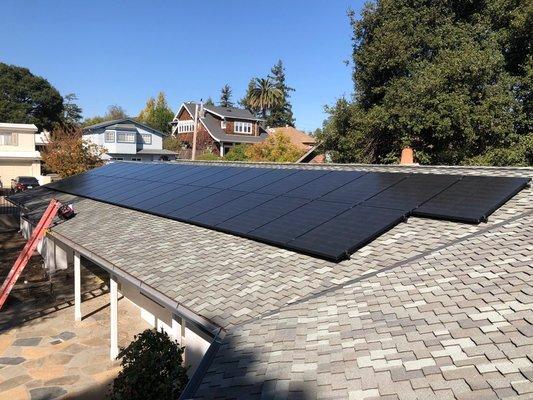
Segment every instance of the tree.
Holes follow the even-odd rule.
[[[275,127],[286,126],[286,125],[294,127],[295,121],[292,110],[292,106],[289,100],[291,91],[292,92],[296,90],[286,85],[285,69],[281,60],[280,60],[271,68],[271,73],[268,77],[282,93],[281,99],[279,105],[274,105],[270,111],[270,115],[267,117],[266,124],[268,126]]]
[[[125,110],[121,106],[117,105],[109,105],[106,113],[103,117],[98,115],[90,118],[85,119],[82,124],[83,128],[89,126],[108,121],[123,119],[128,117]]]
[[[82,109],[74,102],[78,99],[74,93],[69,93],[64,98],[64,107],[62,119],[62,123],[68,126],[72,127],[79,126],[82,119]]]
[[[250,95],[255,85],[255,78],[251,78],[249,82],[245,96],[239,101],[239,105],[244,108],[245,108],[253,114],[253,115],[258,116],[260,112],[260,110],[255,107],[252,106],[250,100]]]
[[[61,122],[63,113],[63,99],[58,91],[45,79],[41,77],[33,75],[28,69],[0,62],[0,121],[4,122],[19,123],[34,123],[40,130],[43,129],[51,130],[56,124]]]
[[[207,106],[213,106],[215,105],[211,97],[210,97],[205,101],[204,105]]]
[[[183,359],[184,347],[181,347],[163,331],[159,332],[152,329],[148,329],[135,336],[134,340],[125,348],[120,350],[117,359],[121,359],[122,368],[114,382],[111,396],[111,400],[166,400],[177,399],[180,395],[188,381],[187,370],[183,365]]]
[[[55,128],[49,135],[49,142],[42,153],[42,160],[48,170],[58,174],[63,178],[84,172],[91,169],[103,165],[102,155],[106,154],[106,149],[95,144],[83,140],[81,129],[76,127]]]
[[[222,87],[221,92],[219,105],[222,107],[233,107],[233,103],[231,101],[232,92],[231,87],[227,84],[226,84]]]
[[[170,133],[171,129],[170,124],[174,117],[174,113],[167,102],[164,92],[160,92],[156,100],[151,97],[148,99],[144,109],[140,113],[137,119],[138,121],[164,133]]]
[[[249,91],[244,100],[250,108],[258,110],[263,119],[266,119],[269,114],[269,110],[282,104],[283,98],[283,92],[277,87],[274,84],[269,78],[255,78],[249,87]]]
[[[353,30],[353,63],[354,95],[352,101],[339,100],[335,106],[328,109],[329,116],[319,137],[324,151],[331,153],[334,161],[365,162],[397,162],[402,148],[409,145],[413,148],[418,161],[423,163],[466,164],[476,161],[496,162],[495,157],[514,163],[522,163],[528,158],[524,152],[532,134],[533,120],[531,112],[531,74],[533,59],[530,46],[523,44],[528,31],[527,12],[524,2],[508,0],[489,0],[482,2],[435,1],[431,2],[401,2],[390,0],[379,0],[366,5],[359,20],[350,12],[350,19]]]
[[[281,132],[269,135],[264,142],[253,144],[238,144],[232,147],[223,159],[229,161],[244,161],[267,162],[295,162],[306,152],[293,144],[288,136]]]

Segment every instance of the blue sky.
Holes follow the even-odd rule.
[[[242,98],[250,77],[265,76],[279,58],[285,63],[288,84],[295,88],[292,98],[297,127],[311,131],[321,125],[324,118],[323,106],[352,91],[351,70],[343,63],[351,54],[351,33],[346,13],[349,6],[359,12],[363,2],[352,0],[279,0],[257,1],[248,0],[160,1],[117,1],[3,0],[0,15],[0,61],[29,68],[33,73],[45,77],[64,95],[74,91],[86,117],[105,113],[108,105],[119,104],[131,115],[137,115],[148,97],[164,90],[173,109],[184,101],[211,97],[217,102],[220,88],[227,82],[233,88],[234,101]]]

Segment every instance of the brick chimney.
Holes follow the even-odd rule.
[[[403,165],[410,165],[414,164],[413,149],[409,147],[407,147],[403,149],[401,155],[401,159],[400,164]]]

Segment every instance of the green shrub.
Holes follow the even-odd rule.
[[[233,146],[226,155],[225,159],[229,161],[246,161],[250,159],[246,153],[246,152],[249,145],[245,144],[236,144],[238,145]]]
[[[134,341],[120,351],[117,359],[121,359],[122,370],[114,381],[111,400],[156,400],[177,399],[183,390],[188,380],[186,373],[187,368],[182,365],[184,348],[171,339],[166,332],[158,332],[152,329],[148,329],[135,337]]]
[[[195,159],[202,161],[218,161],[222,159],[218,156],[210,152],[206,152],[196,157],[198,158]]]

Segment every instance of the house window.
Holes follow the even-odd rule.
[[[115,132],[113,131],[105,131],[105,142],[108,143],[114,143],[115,141]]]
[[[194,121],[192,120],[185,120],[183,121],[178,121],[177,129],[178,133],[186,133],[193,132],[194,130]]]
[[[252,132],[252,123],[248,122],[235,122],[234,125],[234,133],[251,134]]]
[[[133,157],[132,156],[131,161],[139,161],[140,163],[141,159],[140,157]]]
[[[221,123],[221,127],[222,129],[226,129],[226,121],[222,120]]]
[[[18,143],[18,134],[16,133],[0,133],[0,145],[9,146],[16,146]]]
[[[122,157],[112,157],[111,160],[119,161],[123,161],[125,159]]]
[[[149,145],[152,144],[152,135],[150,134],[144,134],[144,133],[139,135],[139,139],[138,139],[140,143],[147,144]]]
[[[120,143],[135,143],[135,134],[132,132],[118,132],[117,135],[117,142]]]

